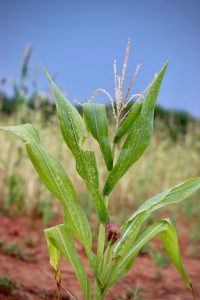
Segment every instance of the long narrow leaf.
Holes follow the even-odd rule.
[[[43,66],[43,70],[46,76],[50,82],[55,96],[56,102],[57,111],[60,124],[60,128],[63,136],[67,145],[74,155],[75,157],[79,155],[80,149],[80,147],[87,136],[87,129],[85,124],[81,116],[75,107],[67,100],[63,94],[58,88],[54,82],[51,78],[46,69]]]
[[[154,111],[156,102],[159,92],[160,88],[168,63],[166,63],[163,67],[151,86],[142,107],[141,113],[134,123],[123,145],[117,161],[114,167],[110,173],[107,179],[104,189],[104,195],[108,195],[112,190],[118,181],[128,170],[135,162],[139,159],[146,149],[150,141],[152,135],[153,129],[153,123]]]
[[[111,170],[113,166],[113,161],[112,152],[109,141],[108,134],[108,128],[106,112],[105,105],[101,104],[100,104],[87,103],[83,104],[83,110],[84,116],[87,126],[87,127],[93,136],[98,142],[106,164],[108,170]]]
[[[110,287],[123,277],[130,269],[132,267],[133,263],[139,252],[150,240],[163,231],[167,230],[167,222],[166,220],[162,220],[157,222],[149,227],[141,234],[128,252],[124,256],[116,258],[116,262],[113,266],[112,276],[110,281],[107,287]]]
[[[118,129],[115,135],[114,139],[114,143],[117,144],[125,134],[129,132],[134,123],[139,116],[142,109],[143,102],[136,102],[131,109],[131,110],[128,114],[125,119],[122,123],[120,127]]]
[[[121,237],[114,246],[114,253],[116,257],[125,255],[130,249],[135,241],[141,229],[143,223],[147,217],[147,216],[145,213],[141,213],[131,222],[130,226],[125,229]]]
[[[167,220],[162,220],[157,222],[145,229],[143,233],[139,235],[137,239],[130,250],[123,256],[116,259],[116,263],[114,264],[113,269],[112,277],[108,286],[111,286],[125,275],[129,271],[133,264],[141,248],[145,246],[152,238],[159,234],[164,245],[166,251],[170,257],[173,263],[179,272],[183,279],[187,287],[192,291],[192,286],[190,282],[189,278],[185,270],[181,260],[178,242],[176,231],[173,225],[169,219],[165,219]]]
[[[115,255],[120,256],[124,255],[132,246],[139,232],[144,221],[148,218],[150,214],[167,205],[179,203],[191,195],[200,188],[200,177],[192,178],[185,181],[172,188],[168,189],[168,190],[157,195],[148,200],[135,211],[135,212],[123,226],[124,232],[120,240],[116,243],[115,248]]]
[[[68,223],[73,232],[80,241],[84,246],[87,253],[89,253],[91,249],[92,241],[91,233],[88,221],[82,209],[79,204],[72,184],[61,165],[46,151],[45,152],[44,148],[33,143],[28,143],[26,146],[29,156],[35,168],[39,175],[42,180],[52,193],[54,193],[60,199],[67,211],[67,215]]]
[[[62,224],[45,230],[45,234],[47,238],[60,252],[64,257],[66,257],[72,266],[76,274],[77,278],[78,279],[86,300],[88,299],[89,300],[90,294],[90,284],[83,264],[78,254],[71,236],[68,229],[66,225]]]
[[[142,204],[129,219],[128,224],[130,222],[139,214],[146,211],[150,211],[152,212],[161,208],[167,205],[174,204],[176,204],[182,201],[190,196],[196,191],[200,188],[200,177],[195,177],[197,178],[192,178],[188,179],[173,187],[151,198]]]
[[[2,126],[1,125],[0,130],[5,131],[11,132],[21,139],[24,143],[33,142],[40,143],[40,139],[37,131],[32,125],[27,123],[27,124],[18,125],[14,126]]]
[[[95,157],[93,152],[80,150],[81,156],[77,160],[76,166],[77,170],[81,177],[85,180],[87,187],[91,194],[100,220],[103,223],[107,223],[109,220],[109,214],[106,205],[105,201],[102,198],[99,191],[99,185],[98,174]]]
[[[88,189],[92,195],[95,202],[96,208],[98,208],[98,212],[99,218],[102,223],[105,223],[109,221],[109,214],[107,208],[103,199],[99,193],[99,179],[94,152],[90,151],[83,151],[81,148],[82,144],[85,139],[87,135],[87,129],[85,124],[80,114],[70,102],[65,98],[63,94],[58,88],[53,81],[48,73],[45,68],[43,68],[44,72],[49,80],[52,86],[54,93],[56,101],[56,105],[60,124],[60,128],[65,142],[73,154],[76,160],[76,168],[79,174],[85,181]],[[99,197],[95,197],[98,193]],[[97,201],[100,201],[97,206]]]
[[[60,266],[61,254],[60,250],[57,250],[59,249],[55,247],[53,243],[49,240],[47,236],[46,235],[47,242],[49,253],[50,259],[50,263],[54,269],[55,271],[55,277],[58,282],[60,279]]]
[[[43,182],[50,191],[53,194],[59,199],[64,207],[68,223],[72,231],[84,246],[85,249],[88,254],[90,253],[92,245],[92,240],[91,233],[88,221],[84,213],[77,200],[75,191],[71,182],[60,163],[43,147],[39,141],[38,135],[36,130],[29,124],[17,126],[11,126],[10,131],[17,135],[19,137],[25,142],[27,151],[30,158],[38,174]],[[5,130],[9,131],[9,127],[6,127]],[[2,126],[0,130],[4,130]]]
[[[183,279],[187,287],[192,291],[192,286],[188,276],[184,268],[181,258],[179,248],[177,235],[176,230],[173,225],[169,220],[168,222],[168,228],[167,230],[160,233],[160,237],[163,243],[165,250],[169,256],[171,260],[179,272]]]

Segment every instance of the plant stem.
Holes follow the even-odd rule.
[[[96,260],[98,261],[96,263],[97,267],[97,273],[99,274],[101,269],[101,265],[104,251],[105,237],[105,228],[103,224],[100,224],[99,227],[98,243],[97,246],[97,256]],[[101,298],[101,291],[97,281],[96,279],[94,285],[93,300],[100,300]]]
[[[102,295],[101,290],[96,280],[94,284],[94,289],[93,300],[98,300],[102,299]]]
[[[105,241],[105,226],[102,224],[100,224],[99,227],[98,241],[97,246],[97,268],[98,268],[97,272],[100,273],[101,271],[101,266],[103,258],[104,253]],[[94,289],[93,300],[100,300],[101,298],[101,290],[96,280],[94,284]],[[105,197],[105,201],[107,207],[108,204],[108,197]]]
[[[106,282],[108,281],[111,273],[112,267],[112,251],[113,247],[109,245],[108,245],[105,251],[103,258],[101,267],[101,271],[100,278]]]
[[[103,255],[104,250],[105,238],[105,228],[103,224],[100,224],[99,229],[98,241],[97,248],[97,265],[99,266],[100,263]]]

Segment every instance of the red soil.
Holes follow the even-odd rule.
[[[56,285],[54,280],[47,275],[47,273],[53,276],[53,272],[48,261],[48,254],[46,248],[46,244],[40,220],[32,220],[23,216],[10,217],[0,216],[0,239],[6,244],[15,243],[21,245],[22,253],[17,257],[5,254],[1,246],[0,255],[0,276],[8,276],[14,280],[18,285],[18,290],[12,295],[4,295],[0,293],[0,300],[6,299],[11,300],[24,300],[55,299],[55,295]],[[128,295],[128,291],[133,291],[139,280],[139,286],[141,290],[141,299],[155,300],[188,300],[193,299],[192,295],[186,289],[183,282],[175,268],[171,264],[165,269],[160,270],[152,260],[147,255],[141,255],[136,261],[134,268],[131,271],[124,279],[111,289],[106,298],[107,300],[120,299],[134,299]],[[183,255],[183,260],[194,287],[196,299],[200,299],[200,286],[199,282],[200,274],[200,256],[193,258],[188,255],[188,249],[185,247],[186,241],[181,240],[181,247]],[[62,285],[78,299],[83,299],[78,283],[71,268],[67,263],[62,262]],[[34,245],[30,246],[28,240],[30,237],[38,242]],[[81,257],[86,261],[82,247],[78,246]],[[67,294],[63,289],[63,299],[69,299]],[[91,278],[92,275],[88,267],[88,273]],[[60,222],[56,220],[56,224]]]

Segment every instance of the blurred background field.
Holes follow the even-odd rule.
[[[133,209],[140,203],[152,196],[174,185],[187,178],[198,176],[200,172],[199,156],[200,146],[200,132],[199,121],[191,118],[187,114],[170,112],[164,110],[160,113],[161,108],[157,108],[155,122],[154,135],[150,145],[143,158],[132,167],[128,174],[123,178],[115,189],[111,199],[111,204],[110,206],[115,218],[125,218],[130,212],[130,208]],[[23,144],[18,141],[10,134],[1,133],[1,140],[0,149],[1,153],[0,168],[1,180],[0,184],[1,200],[1,212],[4,208],[6,213],[11,213],[15,211],[19,213],[31,213],[41,201],[48,202],[52,209],[55,202],[40,182],[39,178],[28,159]],[[49,109],[46,103],[45,110],[28,108],[25,103],[18,113],[14,112],[8,115],[1,111],[1,125],[19,124],[18,118],[23,122],[30,122],[39,130],[41,139],[46,147],[63,163],[79,194],[79,198],[87,213],[91,215],[93,211],[93,207],[91,200],[87,194],[85,185],[75,172],[75,165],[73,157],[62,140],[59,130],[59,127],[55,113],[45,119],[45,111]],[[185,216],[191,217],[196,214],[200,213],[200,205],[196,201],[191,199],[184,202],[181,209]],[[100,171],[101,182],[105,181],[106,173],[99,148],[97,143],[92,141],[89,136],[89,146],[97,152],[97,159]],[[114,129],[113,120],[111,116],[110,125],[110,137]],[[200,194],[196,193],[194,197],[198,200]],[[165,115],[165,120],[162,119],[161,115]]]
[[[154,132],[150,146],[143,156],[131,169],[126,176],[122,179],[114,190],[110,199],[110,208],[114,220],[120,223],[127,218],[134,209],[144,201],[152,196],[169,188],[190,177],[199,176],[200,170],[199,158],[200,144],[200,122],[198,118],[192,117],[188,112],[169,110],[156,106]],[[50,89],[46,95],[35,89],[31,95],[27,94],[29,81],[27,74],[29,70],[29,62],[32,50],[30,46],[25,49],[24,59],[22,64],[20,80],[13,83],[13,97],[8,97],[2,91],[0,100],[1,104],[1,125],[9,125],[25,123],[32,123],[38,130],[44,144],[64,165],[78,193],[79,200],[95,228],[96,219],[93,204],[82,180],[76,173],[74,159],[62,140],[56,115],[56,111]],[[59,210],[59,206],[57,202],[41,183],[39,178],[28,159],[23,144],[10,134],[1,133],[0,154],[1,152],[0,169],[1,179],[0,183],[1,205],[0,213],[11,215],[15,214],[40,215],[47,224]],[[187,200],[179,207],[168,208],[174,219],[179,216],[194,223],[194,236],[200,239],[199,229],[200,225],[199,219],[200,215],[199,192],[192,199]],[[100,182],[104,184],[107,174],[98,144],[88,136],[84,146],[95,150],[100,174]],[[107,104],[107,111],[110,133],[111,141],[114,133],[114,120],[111,107]],[[81,114],[81,105],[75,104]],[[2,83],[6,85],[6,77]],[[116,158],[119,152],[116,148]]]
[[[157,106],[155,116],[154,134],[150,145],[142,158],[133,166],[125,177],[119,182],[110,199],[109,206],[112,218],[117,224],[122,224],[141,203],[152,196],[169,188],[190,177],[199,176],[200,172],[199,154],[200,150],[200,121],[185,112],[177,111],[170,111]],[[43,185],[28,158],[23,144],[10,134],[1,132],[0,154],[0,217],[7,217],[20,225],[24,217],[33,224],[37,221],[40,230],[57,222],[57,218],[61,218],[59,203],[47,190]],[[97,219],[93,204],[83,181],[76,173],[74,158],[62,140],[56,115],[55,106],[51,99],[37,91],[29,98],[26,94],[26,84],[15,86],[15,95],[12,99],[8,99],[5,94],[1,93],[1,104],[0,121],[1,125],[10,125],[30,122],[38,129],[42,142],[55,157],[63,164],[77,191],[79,200],[90,221],[94,238],[97,234]],[[167,207],[161,214],[162,218],[170,216],[175,224],[180,235],[181,244],[187,256],[198,259],[200,242],[200,193],[198,192],[178,206]],[[34,263],[37,259],[34,251],[27,250],[27,245],[36,250],[39,238],[35,238],[33,234],[29,234],[26,220],[25,226],[28,231],[23,234],[23,240],[15,242],[7,240],[5,233],[0,237],[1,244],[0,249],[4,255]],[[154,244],[143,249],[143,253],[152,259],[159,270],[165,269],[169,263],[167,256]],[[107,174],[98,144],[88,135],[85,146],[95,150],[97,162],[99,167],[101,187],[102,189]],[[124,289],[122,286],[122,298],[113,295],[113,299],[129,299],[129,295],[134,295],[136,284],[129,284]],[[109,119],[110,138],[113,139],[114,123],[111,107],[107,106],[107,114]],[[25,81],[28,68],[28,62],[26,68],[22,67],[22,82]],[[162,278],[162,271],[154,271],[157,280]],[[155,214],[149,222],[153,222],[157,218]],[[120,150],[116,149],[116,157]],[[149,299],[149,293],[146,298],[137,299]],[[82,107],[76,107],[81,111]],[[43,244],[42,249],[46,251]]]

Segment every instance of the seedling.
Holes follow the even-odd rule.
[[[136,258],[140,251],[150,240],[159,235],[167,253],[182,277],[188,289],[192,292],[192,286],[189,278],[182,264],[176,231],[171,221],[167,219],[157,221],[144,229],[142,225],[157,210],[167,205],[179,203],[200,188],[200,177],[189,179],[153,197],[142,204],[129,218],[124,224],[120,225],[112,223],[109,211],[109,197],[115,186],[124,175],[142,155],[150,142],[153,130],[154,109],[162,81],[167,68],[168,61],[162,68],[153,81],[142,94],[130,96],[130,91],[138,71],[139,64],[131,80],[127,92],[123,93],[130,44],[129,40],[126,53],[122,75],[118,75],[116,69],[116,61],[114,65],[114,70],[116,105],[109,93],[101,89],[96,90],[92,98],[88,102],[83,104],[83,118],[73,105],[67,100],[44,68],[45,73],[51,84],[54,92],[60,128],[65,142],[72,153],[76,162],[76,170],[85,182],[88,190],[92,197],[99,221],[99,233],[96,253],[92,250],[93,243],[90,226],[87,218],[78,201],[74,187],[63,167],[43,146],[37,131],[29,124],[6,127],[1,127],[2,130],[12,132],[24,142],[31,161],[43,182],[50,191],[62,203],[64,219],[63,223],[45,230],[50,256],[50,262],[54,269],[59,290],[61,286],[60,260],[62,256],[66,258],[73,268],[79,282],[84,295],[84,299],[90,299],[99,300],[104,298],[110,288],[128,273],[134,264]],[[99,144],[108,174],[102,192],[99,186],[99,178],[95,155],[94,151],[86,150],[88,131]],[[113,112],[116,122],[116,128],[112,144],[110,142],[105,104],[94,104],[93,100],[98,92],[104,92],[111,101]],[[93,288],[74,243],[74,236],[83,246],[95,279]],[[137,100],[130,110],[124,115],[124,111],[133,99]],[[115,146],[120,148],[120,156],[116,157]]]
[[[17,284],[10,278],[5,276],[0,276],[0,293],[7,295],[12,294],[16,291],[18,287],[17,288]]]
[[[20,245],[13,243],[9,243],[11,244],[7,244],[3,245],[2,249],[5,254],[15,257],[20,258],[22,255],[22,250]]]
[[[31,253],[24,253],[22,248],[19,244],[13,243],[9,243],[11,244],[3,244],[0,248],[3,252],[5,254],[14,257],[23,261],[29,262],[33,262],[37,260],[37,258]]]
[[[36,246],[38,242],[38,239],[31,236],[28,236],[25,240],[26,247],[27,246],[31,248]]]

